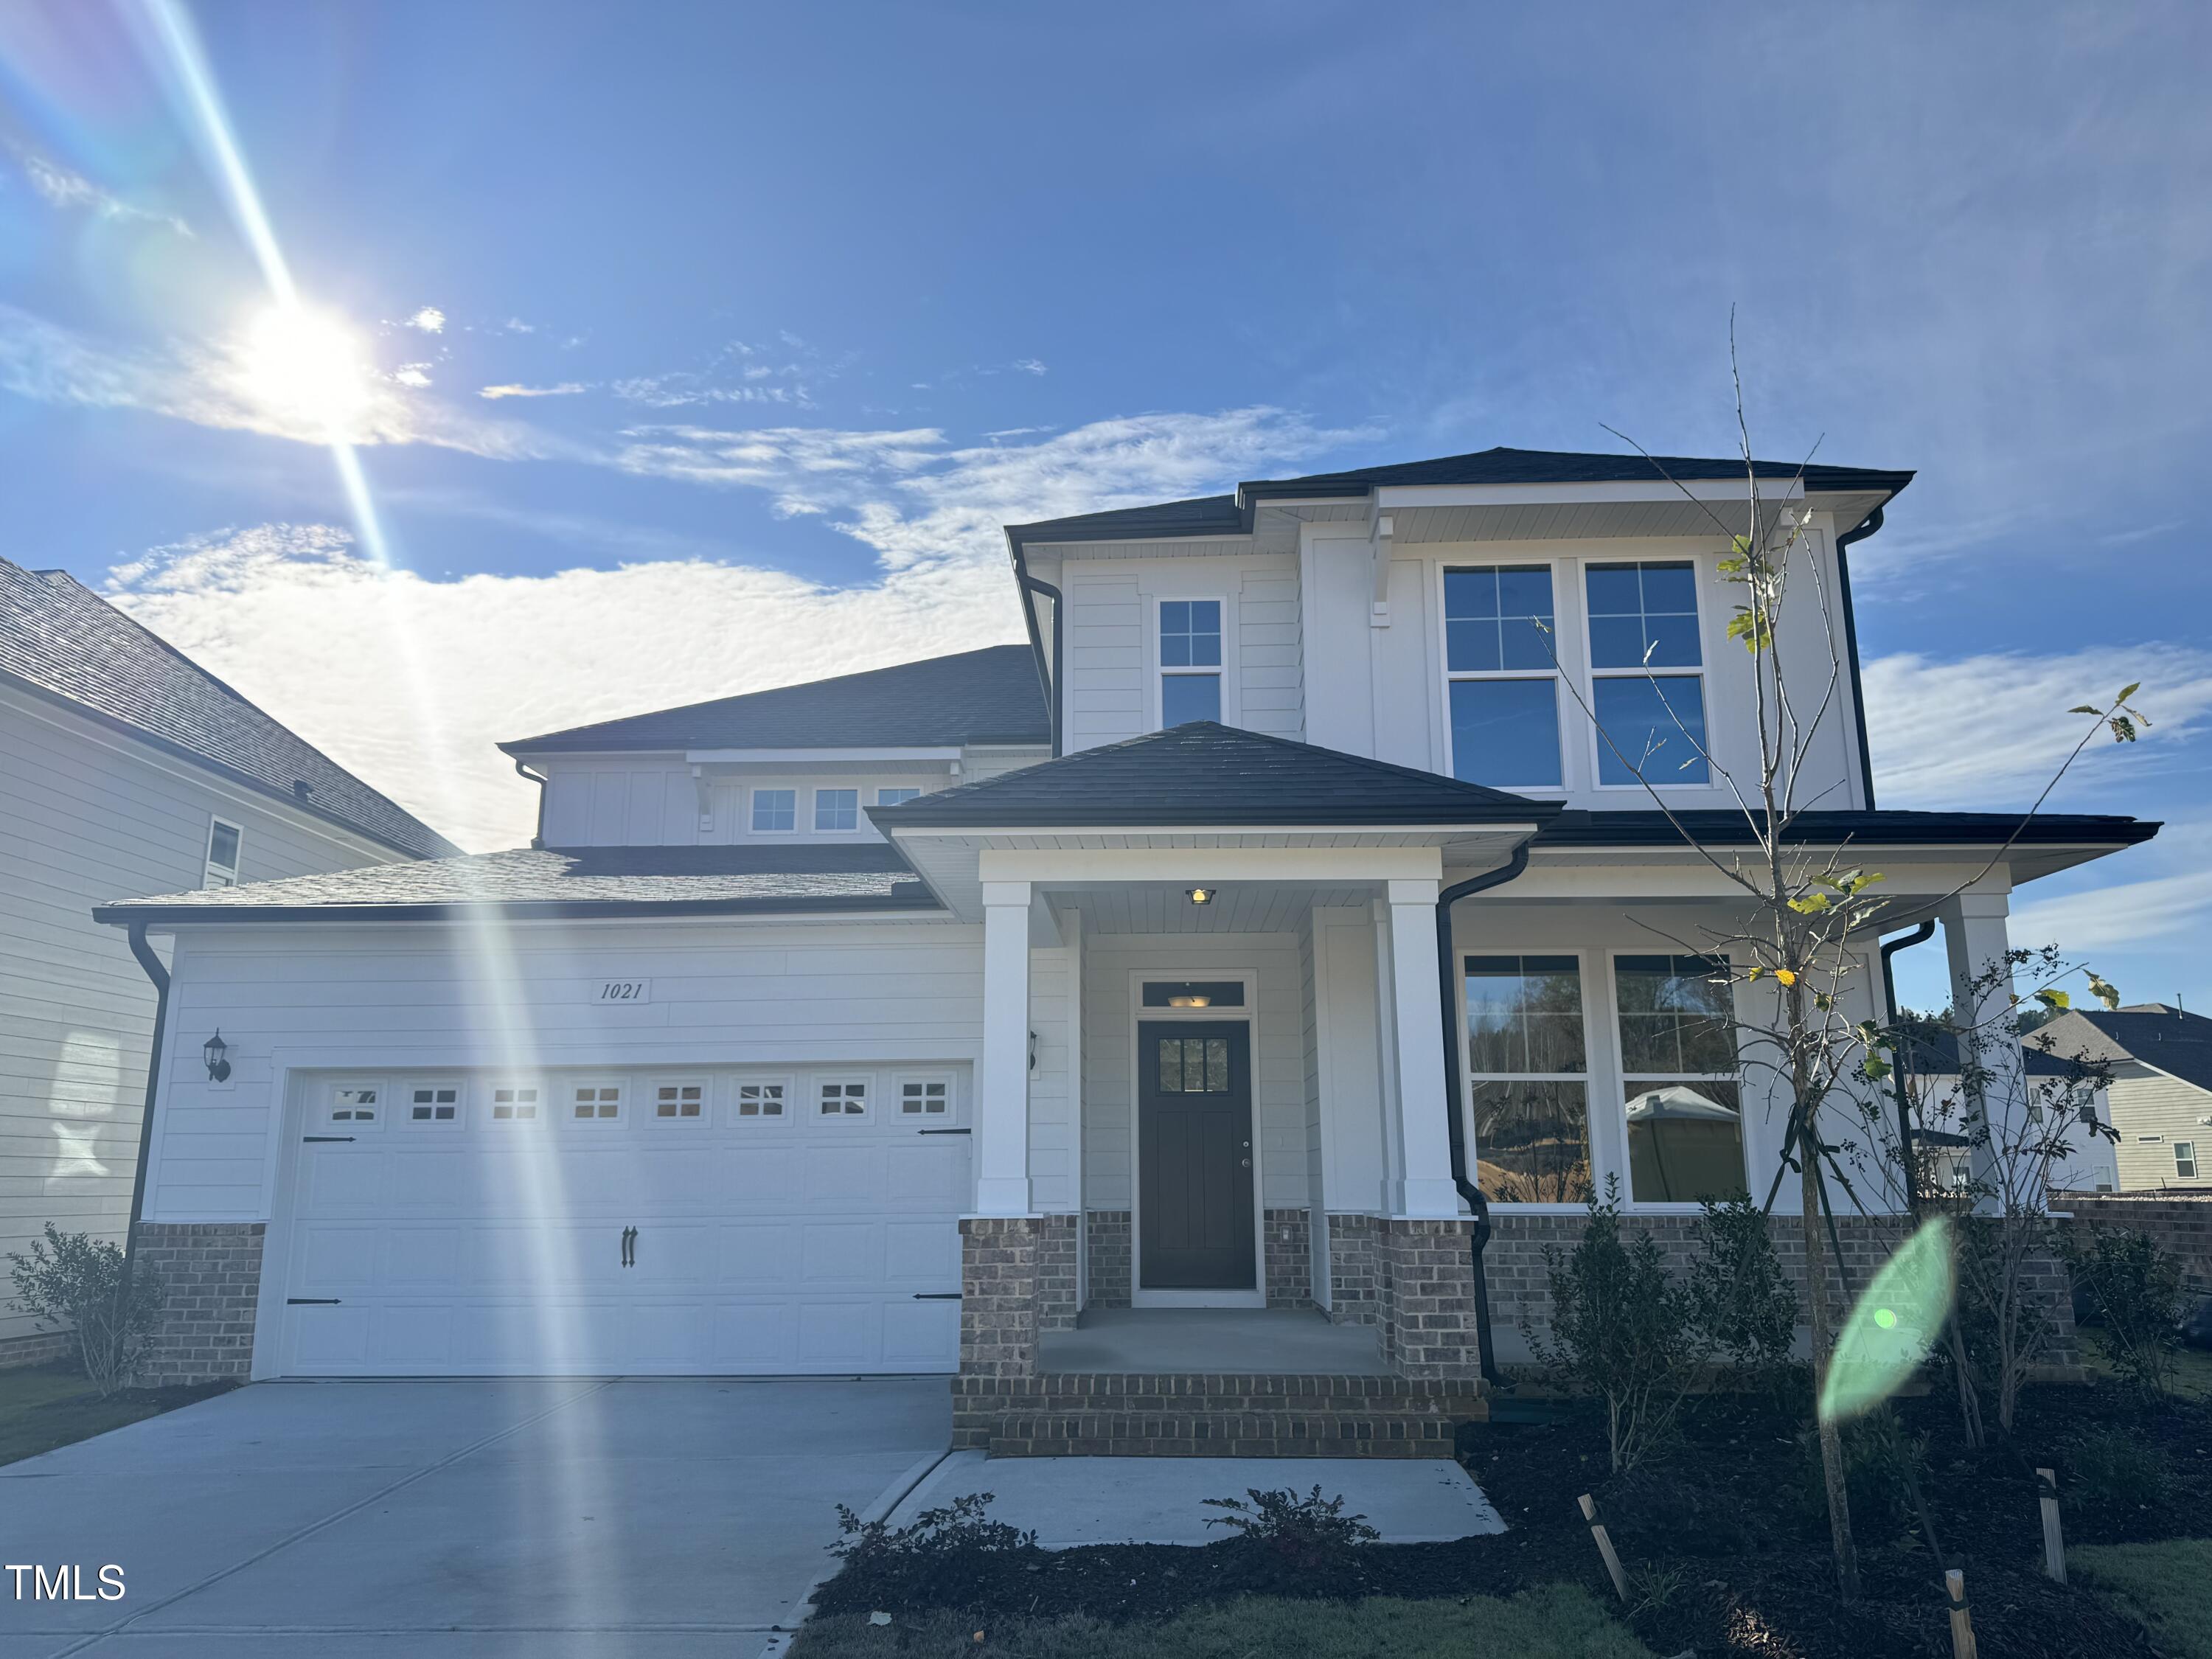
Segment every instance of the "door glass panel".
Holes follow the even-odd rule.
[[[1186,1039],[1182,1042],[1183,1061],[1183,1092],[1205,1092],[1206,1087],[1204,1041],[1200,1039]]]
[[[1182,1092],[1182,1046],[1180,1039],[1161,1039],[1158,1042],[1159,1088],[1164,1092]]]
[[[1227,1092],[1229,1089],[1229,1041],[1224,1037],[1206,1038],[1206,1086],[1208,1092]]]

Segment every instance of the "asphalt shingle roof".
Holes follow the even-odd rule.
[[[61,571],[31,571],[0,558],[0,678],[57,700],[250,787],[416,857],[438,857],[458,850],[435,831],[335,763],[155,635]],[[304,799],[295,785],[308,785]]]
[[[2155,1067],[2198,1088],[2212,1091],[2212,1018],[2156,1004],[2109,1012],[2100,1010],[2074,1010],[2053,1018],[2032,1036],[2031,1041],[2048,1034],[2055,1051],[2062,1053],[2081,1052],[2092,1058],[2109,1060],[2132,1060]]]
[[[947,747],[971,744],[1044,744],[1052,734],[1036,659],[1026,645],[1006,645],[636,715],[501,744],[508,754],[722,748],[860,748]]]
[[[870,812],[879,827],[1206,824],[1230,826],[1443,824],[1543,821],[1559,809],[1546,803],[1410,769],[1209,722],[1194,722],[1056,759]]]
[[[517,920],[629,915],[662,915],[936,908],[939,903],[893,847],[874,843],[523,849],[346,871],[112,902],[94,912],[98,921],[228,923],[261,920],[431,921],[460,909],[483,907]]]

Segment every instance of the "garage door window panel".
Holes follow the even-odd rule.
[[[821,1118],[861,1118],[866,1116],[868,1109],[869,1080],[866,1079],[839,1078],[820,1079],[817,1090],[817,1114]]]
[[[736,1114],[740,1122],[779,1121],[785,1117],[789,1090],[788,1079],[742,1081],[737,1087]]]
[[[704,1079],[682,1079],[658,1083],[653,1085],[652,1121],[657,1124],[699,1126],[708,1117],[709,1086]]]
[[[898,1084],[899,1110],[902,1116],[941,1121],[951,1116],[952,1089],[949,1075],[926,1075],[902,1078]]]
[[[572,1084],[566,1091],[568,1102],[568,1121],[578,1124],[611,1124],[621,1120],[623,1107],[623,1089],[619,1084],[596,1082]]]
[[[538,1121],[542,1101],[540,1086],[532,1085],[495,1085],[489,1091],[489,1119],[495,1124],[530,1124]]]
[[[383,1109],[383,1090],[381,1085],[362,1082],[350,1082],[332,1086],[325,1112],[330,1123],[356,1130],[380,1123]]]
[[[408,1085],[399,1122],[410,1128],[459,1130],[464,1124],[463,1091],[459,1084],[428,1082]]]

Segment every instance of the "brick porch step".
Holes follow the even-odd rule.
[[[1455,1425],[1487,1418],[1480,1382],[1353,1376],[1049,1373],[1027,1377],[958,1376],[953,1382],[955,1449],[985,1449],[995,1455],[1366,1456],[1416,1458],[1452,1455]]]

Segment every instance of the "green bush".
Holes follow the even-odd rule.
[[[1206,1525],[1231,1528],[1249,1542],[1263,1545],[1307,1569],[1318,1566],[1358,1545],[1376,1541],[1381,1534],[1360,1515],[1345,1516],[1343,1496],[1324,1498],[1317,1483],[1308,1496],[1301,1498],[1292,1488],[1268,1491],[1246,1489],[1249,1503],[1236,1498],[1206,1498],[1203,1504],[1224,1510],[1224,1515],[1207,1518]]]
[[[103,1399],[129,1384],[147,1339],[159,1326],[167,1291],[161,1275],[142,1266],[132,1267],[118,1245],[85,1233],[64,1234],[50,1221],[41,1240],[33,1240],[29,1254],[9,1254],[15,1297],[10,1306],[35,1318],[44,1328],[67,1330],[78,1363]]]
[[[1875,1410],[1842,1426],[1846,1489],[1855,1530],[1862,1543],[1881,1545],[1911,1543],[1919,1522],[1911,1490],[1917,1480],[1924,1486],[1925,1452],[1923,1443],[1906,1431],[1893,1411]],[[1800,1504],[1808,1531],[1826,1536],[1828,1516],[1823,1467],[1816,1433],[1809,1430],[1799,1436]]]
[[[1697,1328],[1734,1387],[1766,1395],[1786,1407],[1807,1395],[1805,1368],[1796,1361],[1792,1350],[1800,1304],[1774,1251],[1765,1211],[1746,1194],[1723,1201],[1705,1200],[1697,1229],[1699,1254],[1691,1265],[1687,1291]]]
[[[2070,1477],[2063,1495],[2087,1510],[2109,1515],[2134,1512],[2138,1507],[2155,1507],[2165,1500],[2171,1480],[2165,1457],[2137,1434],[2110,1427],[2092,1431],[2077,1442],[2065,1458],[2065,1471]]]
[[[2182,1278],[2179,1261],[2142,1232],[2092,1223],[2085,1238],[2064,1229],[2058,1235],[2065,1261],[2093,1320],[2104,1330],[2113,1366],[2123,1380],[2148,1399],[2165,1395],[2171,1383],[2183,1303]]]

